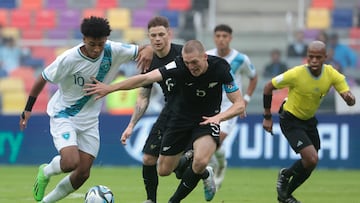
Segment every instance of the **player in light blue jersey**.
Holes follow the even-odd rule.
[[[62,199],[82,186],[90,175],[90,169],[99,151],[99,123],[98,119],[101,109],[101,101],[97,101],[90,96],[86,96],[83,90],[84,84],[89,83],[91,77],[95,77],[99,80],[108,83],[112,81],[116,75],[120,64],[133,60],[139,60],[139,66],[149,66],[152,56],[152,48],[149,46],[140,46],[110,41],[107,39],[111,32],[108,20],[103,18],[93,16],[82,20],[81,31],[83,35],[83,42],[80,44],[66,51],[55,59],[49,66],[44,69],[32,88],[25,109],[20,118],[20,129],[23,130],[26,126],[31,115],[31,111],[37,97],[47,82],[57,84],[59,89],[52,97],[49,102],[47,108],[47,112],[50,117],[50,131],[52,135],[54,144],[59,154],[52,159],[50,163],[41,165],[39,169],[33,189],[33,196],[36,201],[47,202],[55,202]],[[46,187],[51,176],[62,173],[70,173],[62,179],[53,190],[44,197]]]
[[[257,83],[257,74],[256,70],[254,66],[247,55],[243,54],[232,48],[230,48],[230,44],[232,39],[232,28],[229,26],[224,24],[220,24],[215,27],[214,32],[214,41],[216,48],[207,51],[207,54],[212,55],[218,56],[223,58],[229,63],[231,67],[231,71],[234,77],[235,81],[241,90],[242,82],[242,77],[247,77],[249,81],[246,91],[243,97],[247,105],[250,101],[252,95],[256,87]],[[215,153],[211,161],[210,165],[214,168],[215,174],[215,182],[218,190],[224,178],[226,167],[227,166],[225,154],[225,149],[219,148]],[[221,131],[220,136],[220,142],[221,144],[229,133],[230,133],[237,121],[237,116],[231,119],[221,123],[220,126]],[[232,104],[224,94],[223,99],[221,107],[221,110],[225,110]]]

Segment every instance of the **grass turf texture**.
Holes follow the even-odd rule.
[[[277,176],[278,169],[264,169],[230,168],[227,171],[225,180],[222,187],[217,193],[212,201],[215,203],[260,203],[277,202],[275,185]],[[354,203],[360,202],[360,170],[331,170],[317,169],[313,173],[309,180],[300,187],[293,195],[301,201],[308,203],[317,203],[321,202],[332,203],[337,203],[341,202]],[[91,186],[101,184],[108,186],[114,193],[116,203],[141,203],[146,199],[141,173],[141,167],[103,167],[95,166],[92,170],[91,176],[85,184],[77,191],[59,202],[68,203],[83,202],[84,195]],[[14,202],[18,203],[35,202],[32,197],[31,189],[37,172],[37,166],[12,166],[0,165],[0,202]],[[158,203],[166,203],[178,185],[178,180],[173,175],[168,177],[160,177],[158,193]],[[204,203],[203,184],[201,180],[197,187],[182,203]],[[47,194],[64,175],[59,175],[52,178],[47,188],[46,193]]]

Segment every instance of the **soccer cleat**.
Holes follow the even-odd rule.
[[[287,177],[285,177],[284,173],[286,169],[287,168],[282,168],[279,172],[277,181],[277,185],[276,187],[278,195],[278,199],[285,200],[288,196],[288,192],[289,178]]]
[[[214,173],[212,167],[208,166],[207,165],[206,169],[209,172],[209,176],[205,179],[203,179],[204,188],[205,200],[207,201],[211,201],[215,195],[216,191],[216,186],[214,180]]]
[[[142,203],[155,203],[151,200],[147,200]]]
[[[40,165],[38,172],[33,188],[33,196],[36,201],[40,201],[43,199],[45,192],[46,187],[49,181],[49,178],[45,177],[45,176],[43,172],[44,167],[48,164],[44,164]]]
[[[296,199],[296,198],[291,195],[285,199],[282,199],[278,197],[279,203],[302,203]]]

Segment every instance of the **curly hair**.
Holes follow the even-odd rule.
[[[92,16],[88,18],[84,18],[81,24],[81,32],[85,37],[100,38],[109,36],[112,30],[111,29],[108,20],[104,18],[93,16]]]

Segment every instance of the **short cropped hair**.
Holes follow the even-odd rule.
[[[192,53],[196,51],[201,54],[205,52],[205,49],[201,42],[197,40],[190,40],[186,42],[183,47],[182,52],[183,53]]]
[[[164,26],[165,28],[169,28],[170,24],[169,26],[169,22],[167,18],[162,16],[155,16],[157,17],[153,17],[148,23],[148,29],[152,28],[153,27],[160,26]]]
[[[81,32],[85,37],[100,38],[109,36],[112,30],[111,29],[108,20],[104,18],[92,16],[88,18],[84,18],[81,24]]]
[[[229,25],[224,24],[220,24],[216,26],[214,30],[214,32],[221,31],[228,32],[226,33],[232,34],[233,30],[232,29]]]

